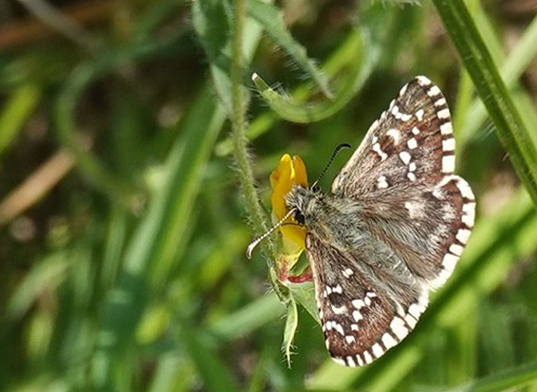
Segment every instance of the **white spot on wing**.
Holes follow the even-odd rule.
[[[475,198],[473,193],[468,183],[461,178],[458,178],[457,185],[460,191],[462,196],[470,200],[474,200]],[[473,202],[474,206],[475,208],[475,202],[474,204]]]
[[[448,122],[448,123],[443,124],[440,126],[440,130],[442,135],[449,135],[453,134],[453,131],[452,124]]]
[[[474,224],[474,217],[471,215],[464,214],[462,217],[462,222],[467,226],[470,228],[472,228]]]
[[[412,201],[414,202],[405,202],[404,206],[407,210],[411,219],[415,219],[423,217],[423,204],[418,202]]]
[[[411,156],[408,152],[404,151],[402,151],[399,155],[400,158],[402,162],[407,166],[411,159]]]
[[[437,113],[438,117],[438,118],[443,119],[448,119],[450,118],[450,114],[449,109],[445,109],[441,110]]]
[[[332,357],[333,360],[337,363],[341,365],[346,366],[346,363],[344,359],[339,357]]]
[[[455,169],[455,156],[453,155],[442,156],[442,172],[447,174],[449,173],[453,173]]]
[[[432,82],[425,76],[420,75],[415,78],[417,79],[419,84],[423,87],[432,84]]]
[[[348,312],[348,310],[346,306],[344,305],[340,306],[340,307],[333,305],[332,304],[331,309],[336,315],[344,314]]]
[[[397,341],[388,333],[384,333],[384,334],[381,339],[386,349],[389,349],[397,345]]]
[[[360,300],[361,299],[357,299],[352,301],[352,305],[358,310],[365,306],[365,305],[364,301]]]
[[[390,327],[393,332],[398,338],[400,340],[404,338],[408,334],[408,330],[404,324],[403,320],[397,316],[396,315],[390,324]]]
[[[418,147],[418,144],[415,138],[412,138],[408,140],[407,145],[409,149],[414,149]]]
[[[412,328],[414,328],[417,322],[417,321],[412,315],[408,314],[405,316],[405,320],[408,325]]]
[[[363,319],[363,317],[359,311],[358,310],[354,310],[356,311],[353,311],[353,317],[356,322],[357,322],[362,319]]]
[[[427,93],[430,97],[434,97],[440,94],[441,93],[439,88],[438,87],[433,85],[427,92]]]
[[[459,257],[450,253],[446,253],[444,256],[442,263],[446,270],[451,271],[451,273],[454,269],[459,259]]]
[[[379,143],[375,143],[372,148],[374,152],[376,152],[379,156],[381,159],[381,161],[383,161],[388,158],[388,155],[383,151],[382,151]]]
[[[367,364],[371,363],[373,360],[372,356],[370,355],[369,351],[365,350],[362,355],[363,355],[366,364]]]
[[[415,304],[411,304],[408,310],[408,313],[415,317],[417,320],[423,312],[424,310],[419,304],[413,303]]]
[[[342,293],[343,291],[341,285],[338,284],[338,285],[332,288],[332,292],[335,293],[343,294]]]
[[[450,152],[455,150],[455,139],[453,138],[449,138],[451,139],[443,140],[442,143],[442,147],[443,151],[448,151]]]
[[[446,98],[441,98],[439,99],[434,102],[434,106],[438,107],[446,105],[447,103],[445,99]]]
[[[377,358],[381,356],[384,352],[384,351],[380,345],[381,344],[376,343],[372,346],[371,350],[372,348],[373,355]]]
[[[385,189],[389,187],[389,185],[385,176],[380,176],[377,181],[377,187],[380,189]]]
[[[400,142],[401,136],[400,137],[400,132],[398,129],[392,128],[393,129],[389,129],[386,133],[386,135],[390,136],[393,140],[395,145],[396,145]]]
[[[452,244],[449,249],[449,252],[453,253],[454,255],[461,256],[464,249],[463,247],[457,244]]]

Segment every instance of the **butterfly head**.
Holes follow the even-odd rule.
[[[307,188],[296,184],[285,197],[286,208],[290,211],[294,211],[293,218],[299,225],[307,227],[314,223],[317,212],[322,207],[324,194],[318,186],[314,184],[312,187]]]

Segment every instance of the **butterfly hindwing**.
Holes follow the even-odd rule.
[[[464,179],[455,175],[445,176],[438,184],[428,189],[414,190],[402,195],[391,194],[379,199],[364,198],[361,202],[362,210],[363,230],[371,237],[370,241],[377,241],[396,255],[408,267],[410,272],[419,282],[432,288],[437,288],[444,284],[451,274],[467,242],[474,224],[476,203],[470,187]]]
[[[327,349],[335,361],[344,365],[353,367],[368,364],[396,345],[408,335],[425,309],[428,301],[427,292],[417,286],[409,285],[397,280],[393,275],[368,267],[374,262],[366,252],[357,251],[353,253],[343,252],[321,241],[312,234],[307,235],[306,247],[314,277],[317,302]]]

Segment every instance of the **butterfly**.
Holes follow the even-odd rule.
[[[286,206],[296,222],[307,229],[305,246],[313,277],[316,300],[327,349],[337,363],[352,367],[369,364],[403,340],[414,328],[428,305],[430,292],[442,286],[451,275],[468,241],[474,224],[476,203],[472,189],[466,181],[455,174],[455,142],[449,109],[445,98],[438,87],[425,76],[418,76],[403,87],[389,106],[371,126],[359,147],[333,181],[330,193],[323,193],[316,184],[310,187],[295,185],[285,197]]]

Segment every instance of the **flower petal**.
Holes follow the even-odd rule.
[[[274,220],[280,220],[288,211],[285,202],[285,196],[292,188],[296,184],[307,187],[307,174],[305,166],[301,158],[297,156],[291,157],[287,154],[283,155],[277,168],[270,174],[270,180],[273,191],[271,199]],[[283,237],[284,252],[291,254],[300,253],[305,245],[305,240],[306,230],[302,227],[297,225],[293,218],[289,220],[291,224],[280,226],[280,230]]]

